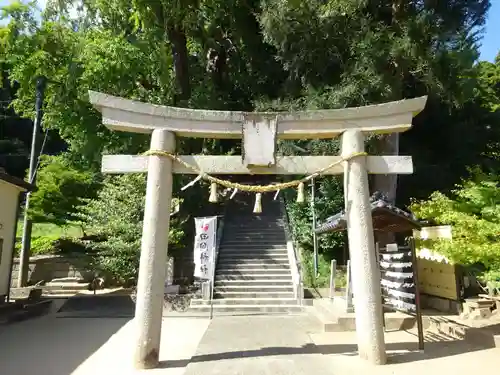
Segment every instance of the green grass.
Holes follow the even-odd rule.
[[[82,229],[78,226],[73,225],[61,226],[49,223],[34,223],[32,228],[31,247],[31,255],[40,255],[51,254],[57,251],[53,245],[53,241],[57,240],[63,237],[78,238],[82,236]],[[21,242],[23,222],[18,220],[16,247],[16,256],[19,256],[21,246]]]
[[[82,234],[82,229],[78,226],[71,225],[63,226],[59,226],[55,224],[47,223],[34,223],[32,230],[32,236],[33,238],[45,236],[56,237],[81,237],[83,233]],[[22,235],[23,225],[23,221],[19,219],[17,229],[17,237],[20,239]]]

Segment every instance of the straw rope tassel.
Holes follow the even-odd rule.
[[[212,203],[217,203],[218,201],[217,187],[217,183],[213,182],[212,182],[210,186],[210,193],[209,202]]]
[[[298,189],[296,202],[298,203],[302,203],[305,201],[304,194],[304,183],[302,182],[300,182],[298,186]]]
[[[262,213],[262,193],[256,193],[256,197],[255,201],[254,208],[253,212],[256,213]]]

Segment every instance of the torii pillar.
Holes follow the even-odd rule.
[[[275,158],[276,139],[332,138],[342,134],[342,156],[346,156],[364,151],[365,134],[400,132],[410,129],[413,116],[425,107],[426,97],[364,107],[333,110],[307,111],[291,113],[253,113],[194,110],[153,105],[89,91],[91,103],[102,112],[104,124],[114,130],[147,133],[152,133],[151,150],[173,152],[174,134],[189,137],[220,138],[243,138],[243,156],[180,156],[181,160],[208,174],[263,174],[308,175],[328,166],[333,162],[344,160],[337,156],[315,156]],[[141,252],[135,320],[138,330],[135,339],[135,367],[140,368],[153,368],[158,365],[163,301],[163,288],[167,252],[172,173],[196,173],[167,157],[153,156],[108,155],[103,157],[102,171],[108,173],[148,173],[146,204]],[[368,173],[385,174],[397,173],[408,174],[413,172],[411,156],[358,156],[325,171],[324,175],[345,173],[346,205],[349,244],[352,266],[353,287],[356,300],[356,327],[359,355],[373,364],[384,364],[386,360],[382,315],[380,276],[377,266],[369,201]]]

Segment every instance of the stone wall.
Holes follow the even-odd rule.
[[[47,255],[31,257],[29,265],[29,277],[28,275],[29,284],[35,284],[40,281],[49,281],[55,278],[72,277],[77,277],[82,278],[90,282],[92,278],[92,273],[87,269],[88,263],[84,256],[77,254],[69,254],[67,255]],[[13,286],[17,285],[17,280],[19,272],[19,258],[14,259],[13,270],[11,285]]]

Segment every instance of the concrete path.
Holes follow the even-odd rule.
[[[321,354],[314,345],[308,333],[315,332],[319,329],[317,321],[312,318],[303,315],[299,316],[267,316],[227,317],[215,318],[210,325],[187,369],[185,375],[262,375],[266,374],[279,375],[297,375],[316,374],[327,375],[334,374],[328,357]]]
[[[160,365],[157,369],[137,371],[132,368],[133,348],[131,344],[134,336],[135,320],[130,321],[117,333],[112,337],[97,351],[76,369],[71,375],[91,375],[104,373],[108,375],[125,375],[146,374],[179,375],[184,374],[186,368],[209,324],[209,320],[205,319],[181,318],[164,318],[163,322],[160,355]]]
[[[104,373],[108,375],[122,375],[143,374],[182,375],[209,323],[208,319],[164,318],[162,333],[162,345],[159,358],[165,363],[174,363],[167,368],[161,368],[150,371],[133,371],[132,366],[132,348],[130,344],[135,322],[126,318],[67,318],[51,315],[40,318],[0,327],[0,374],[4,375],[91,375]]]
[[[71,375],[75,369],[100,347],[127,322],[127,319],[57,319],[52,315],[0,327],[0,373],[7,375]]]
[[[498,373],[498,358],[500,354],[500,349],[492,348],[487,345],[478,346],[440,334],[428,330],[425,335],[425,344],[424,351],[419,351],[416,331],[391,331],[385,333],[386,350],[388,357],[388,365],[380,366],[371,366],[357,356],[356,337],[355,332],[319,333],[314,333],[310,335],[318,350],[330,359],[330,367],[336,375],[346,375],[359,374],[382,375],[461,374],[480,373]]]
[[[360,373],[379,375],[399,374],[410,375],[475,372],[494,373],[500,353],[500,349],[486,349],[428,333],[425,352],[417,352],[416,347],[416,337],[408,331],[385,333],[390,364],[373,368],[356,356],[356,337],[353,332],[341,333],[322,333],[318,322],[314,317],[306,315],[278,316],[216,317],[211,321],[205,318],[166,317],[163,321],[160,367],[154,370],[136,371],[132,368],[132,339],[135,327],[134,321],[127,318],[104,317],[68,317],[67,312],[0,327],[0,375],[91,375],[104,373],[110,375],[156,374],[161,375],[304,375],[316,374],[327,375],[350,375]]]

